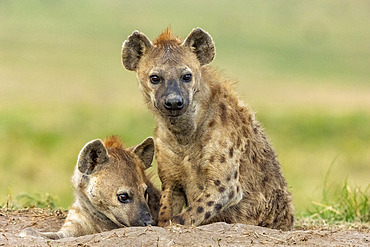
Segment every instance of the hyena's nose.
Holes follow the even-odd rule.
[[[167,110],[179,110],[183,108],[184,106],[184,100],[180,95],[176,94],[177,95],[170,95],[165,99],[164,104],[164,105]]]

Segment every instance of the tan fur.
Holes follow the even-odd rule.
[[[143,226],[153,224],[158,220],[159,202],[160,192],[154,187],[145,174],[144,171],[151,163],[154,152],[154,144],[152,138],[148,138],[142,143],[129,149],[124,149],[121,141],[118,137],[114,136],[106,139],[104,143],[100,140],[95,140],[90,142],[81,150],[72,180],[75,194],[75,201],[69,211],[64,224],[58,232],[49,232],[43,233],[31,228],[25,229],[20,236],[25,236],[30,235],[53,239],[57,239],[67,237],[74,237],[106,231],[127,226]],[[119,201],[119,198],[127,198],[123,201]]]
[[[142,33],[134,32],[123,45],[123,63],[127,69],[136,71],[140,86],[146,101],[156,118],[155,142],[159,176],[162,182],[161,206],[158,225],[165,226],[170,224],[193,225],[200,225],[219,221],[250,224],[285,230],[291,229],[294,221],[292,200],[286,182],[281,173],[280,165],[275,152],[266,137],[253,111],[244,104],[234,92],[232,81],[226,79],[219,73],[207,65],[214,57],[214,45],[211,37],[200,28],[193,30],[181,45],[154,46]],[[184,74],[192,74],[192,80],[184,82]],[[150,80],[153,75],[158,76],[160,81],[154,83]],[[136,48],[138,44],[144,44],[139,52]],[[177,104],[168,105],[169,100]],[[163,37],[172,37],[166,33]]]

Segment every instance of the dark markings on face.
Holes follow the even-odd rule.
[[[217,186],[220,186],[221,183],[220,180],[216,180],[215,182],[214,180],[214,184]]]
[[[215,124],[215,120],[214,119],[209,123],[208,127],[209,125],[209,128],[212,128]]]
[[[197,208],[197,213],[202,213],[204,210],[204,208],[200,206]]]
[[[214,205],[214,201],[208,201],[207,204],[207,206],[211,206]]]
[[[225,187],[221,186],[223,187],[221,187],[217,190],[221,193],[222,193],[226,190]]]
[[[232,146],[229,150],[229,157],[232,158],[234,153],[234,150]]]
[[[167,208],[166,204],[164,207],[163,205],[163,210],[167,209]]]

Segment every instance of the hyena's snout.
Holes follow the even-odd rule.
[[[187,89],[182,88],[178,81],[173,80],[169,80],[167,84],[166,88],[163,93],[160,97],[160,104],[162,109],[161,110],[164,114],[175,117],[181,115],[186,111],[188,104],[188,94],[186,90]]]
[[[164,107],[168,110],[180,110],[184,107],[185,103],[184,99],[181,94],[175,93],[171,93],[165,98],[164,103]]]
[[[130,222],[130,226],[143,226],[156,225],[156,223],[153,218],[149,211],[148,207],[146,205],[142,205],[140,206],[139,207],[139,212],[134,219]]]

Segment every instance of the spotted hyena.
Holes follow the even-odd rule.
[[[145,226],[155,224],[159,209],[160,192],[156,189],[145,175],[144,170],[150,167],[154,153],[154,145],[153,138],[148,138],[137,146],[125,149],[118,137],[109,137],[104,142],[98,139],[87,143],[80,152],[72,180],[75,193],[75,201],[70,209],[64,224],[58,232],[47,232],[41,233],[32,228],[25,229],[20,236],[32,235],[30,236],[39,236],[52,239],[58,239],[68,237],[74,237],[106,231],[127,226]]]
[[[277,156],[263,131],[252,110],[246,106],[233,90],[233,82],[225,78],[218,72],[207,65],[214,59],[215,53],[214,43],[210,35],[198,27],[192,31],[184,41],[173,35],[170,29],[165,30],[159,37],[152,42],[142,33],[135,31],[123,44],[122,58],[123,64],[128,70],[136,71],[139,84],[147,104],[154,114],[156,119],[155,142],[159,176],[162,183],[162,190],[158,225],[165,226],[170,224],[199,225],[221,221],[232,223],[236,222],[286,230],[291,229],[294,221],[291,195],[288,191],[286,181],[282,175]]]

